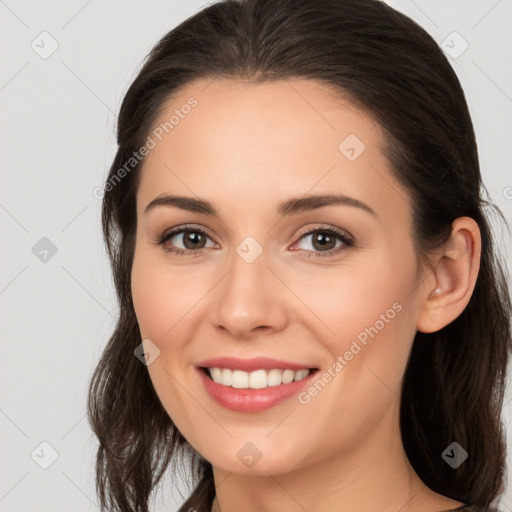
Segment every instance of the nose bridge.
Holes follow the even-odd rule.
[[[268,266],[271,264],[269,256],[262,246],[253,237],[247,236],[239,245],[235,247],[229,258],[229,271],[223,280],[219,284],[215,299],[213,320],[217,326],[222,326],[236,337],[241,338],[249,336],[254,329],[265,327],[271,330],[281,330],[286,323],[287,316],[278,281]]]

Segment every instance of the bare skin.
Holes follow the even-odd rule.
[[[319,83],[299,79],[254,85],[232,80],[203,80],[189,85],[168,103],[159,121],[164,122],[193,95],[198,104],[147,155],[137,196],[137,234],[131,282],[134,305],[143,341],[148,338],[161,352],[147,370],[163,406],[187,441],[213,465],[217,497],[211,511],[233,512],[368,511],[393,512],[435,512],[460,507],[463,503],[432,491],[419,478],[405,455],[399,429],[400,386],[416,331],[435,332],[454,320],[466,308],[474,288],[480,261],[481,241],[476,221],[464,216],[453,222],[452,240],[446,251],[432,256],[432,269],[420,276],[411,234],[412,213],[408,195],[395,180],[381,149],[385,143],[380,128],[372,119]],[[222,407],[208,396],[194,366],[203,359],[227,355],[243,358],[264,356],[298,362],[327,372],[339,355],[343,356],[369,326],[379,326],[374,334],[321,391],[304,404],[295,396],[259,413],[236,412]],[[275,209],[283,200],[319,194],[343,194],[362,201],[376,213],[346,204],[333,204],[280,217]],[[217,215],[193,212],[174,206],[157,206],[145,212],[146,206],[161,193],[205,199],[215,206]],[[165,247],[190,251],[177,255],[154,242],[164,231],[187,224],[206,233],[205,244],[191,247],[189,233],[178,234],[165,242]],[[355,246],[347,246],[336,236],[326,249],[315,243],[319,230],[335,228],[353,237]],[[264,251],[250,264],[235,250],[250,235]],[[251,468],[243,464],[237,453],[249,442],[256,446],[262,456]],[[363,151],[350,151],[357,141],[337,147],[351,133],[366,145]]]

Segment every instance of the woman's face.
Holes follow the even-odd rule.
[[[371,454],[399,438],[398,417],[401,383],[417,325],[418,316],[430,279],[418,287],[416,259],[411,232],[411,212],[407,195],[392,176],[381,151],[384,141],[378,124],[318,82],[297,79],[252,85],[236,81],[200,81],[188,86],[166,106],[151,136],[137,197],[137,231],[131,283],[135,310],[149,361],[148,370],[156,392],[173,422],[194,448],[215,466],[229,471],[254,474],[283,473],[335,457],[348,457],[354,448],[372,445]],[[214,374],[234,379],[213,383],[199,367],[208,359],[226,357],[243,360],[214,362]],[[305,372],[282,371],[286,366],[318,369],[299,381]],[[188,231],[172,235],[162,244],[157,243],[163,235],[186,227]],[[243,372],[245,361],[263,357],[281,361],[256,361]],[[165,196],[181,196],[180,200],[148,204]],[[347,199],[309,201],[314,195]],[[198,201],[209,202],[210,208],[198,207]]]

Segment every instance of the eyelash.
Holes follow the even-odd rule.
[[[308,253],[307,257],[332,257],[355,246],[353,238],[341,231],[332,227],[327,228],[317,228],[306,232],[300,235],[299,241],[312,234],[320,232],[330,236],[334,236],[343,242],[343,246],[327,251],[321,251],[299,250]],[[184,226],[168,232],[165,232],[156,239],[155,243],[162,246],[164,251],[170,253],[174,253],[178,256],[183,256],[192,255],[196,257],[200,256],[205,250],[204,248],[196,250],[180,249],[164,246],[167,241],[176,235],[189,232],[198,233],[210,238],[206,232],[193,226]]]

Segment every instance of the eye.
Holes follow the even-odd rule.
[[[173,230],[165,232],[157,239],[156,243],[163,246],[163,249],[167,252],[174,253],[177,255],[191,255],[198,256],[202,254],[207,242],[210,238],[203,230],[190,226],[185,226]],[[182,247],[176,247],[176,242],[181,241]],[[171,241],[171,244],[166,244]]]
[[[332,227],[326,228],[321,227],[304,233],[300,237],[298,244],[302,243],[306,248],[302,247],[302,251],[309,253],[306,257],[317,257],[334,256],[345,250],[356,245],[351,235],[342,231]],[[158,237],[155,243],[162,246],[166,252],[173,253],[179,256],[186,256],[188,255],[199,256],[203,254],[205,249],[215,246],[215,242],[208,246],[207,241],[211,239],[206,232],[193,226],[183,226],[164,233]],[[175,245],[181,243],[181,247]],[[310,239],[307,243],[303,242]]]
[[[309,239],[310,240],[302,245],[306,247],[305,251],[311,253],[306,257],[319,257],[334,256],[347,249],[355,245],[353,238],[349,235],[335,228],[329,227],[331,228],[318,228],[307,232],[300,237],[299,243]]]

